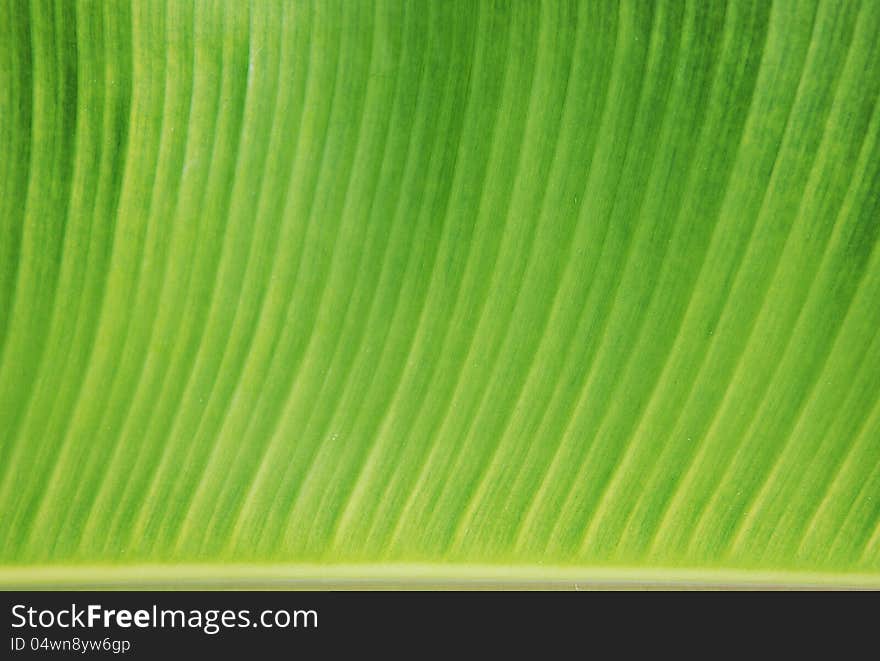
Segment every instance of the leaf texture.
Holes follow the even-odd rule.
[[[484,566],[488,575],[568,576],[575,572],[737,572],[880,577],[880,3],[870,0],[584,1],[222,0],[2,0],[0,19],[0,553],[4,583],[30,568],[182,566],[266,566],[371,566],[383,575],[465,576]]]

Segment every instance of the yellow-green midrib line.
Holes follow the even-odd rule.
[[[722,569],[700,570],[656,567],[572,567],[553,565],[515,565],[507,566],[447,563],[439,564],[318,564],[289,565],[253,564],[212,565],[208,564],[138,565],[111,567],[53,565],[44,567],[7,568],[0,570],[0,587],[7,589],[88,589],[92,588],[159,589],[299,588],[306,589],[334,588],[447,589],[641,589],[776,589],[780,590],[817,589],[880,589],[880,578],[875,573],[803,571],[779,571]]]

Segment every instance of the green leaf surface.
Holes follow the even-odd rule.
[[[1,0],[0,13],[0,584],[399,582],[538,582],[880,586],[880,3],[873,0],[582,0]]]

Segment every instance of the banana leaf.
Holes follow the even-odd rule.
[[[880,586],[880,3],[872,0],[3,0],[0,4],[0,586],[605,585]]]

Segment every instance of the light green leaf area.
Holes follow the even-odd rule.
[[[327,579],[514,579],[702,580],[879,584],[880,577],[880,3],[873,0],[442,1],[412,0],[2,0],[0,10],[0,582],[139,580]]]

